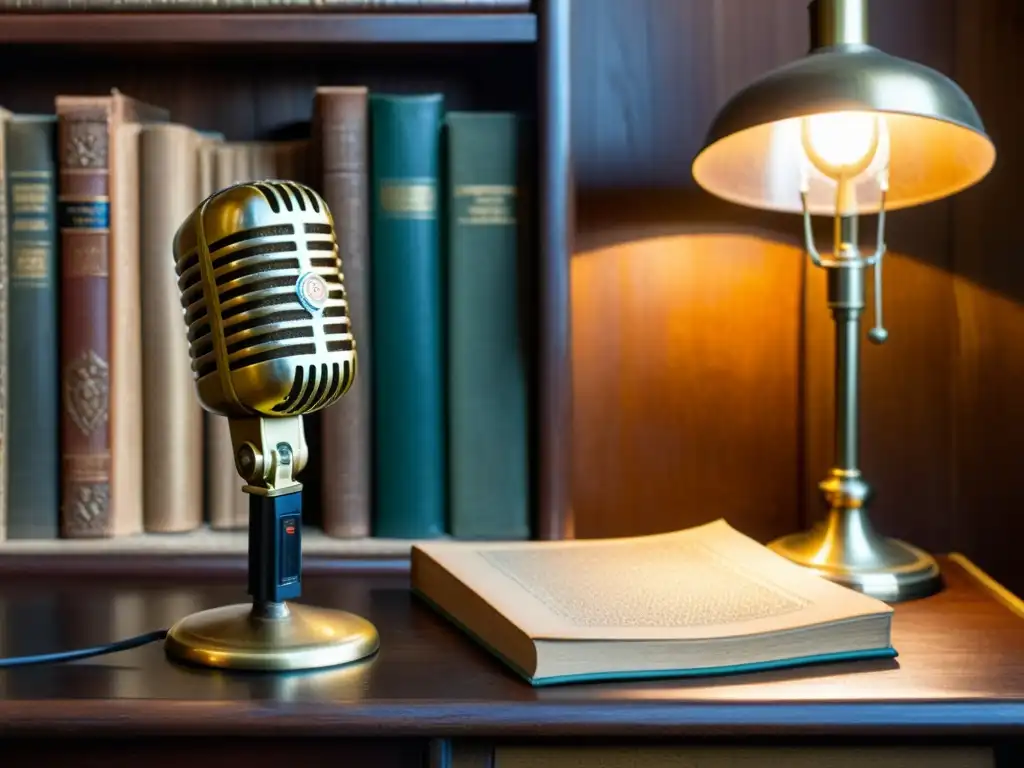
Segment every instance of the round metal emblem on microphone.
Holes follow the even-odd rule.
[[[328,296],[328,289],[326,283],[320,275],[312,272],[306,272],[301,276],[296,284],[296,292],[301,303],[311,314],[317,315],[321,313],[326,304]]]

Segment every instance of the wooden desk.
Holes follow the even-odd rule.
[[[576,685],[537,689],[527,686],[409,594],[406,574],[352,574],[307,579],[304,602],[345,608],[368,616],[379,627],[383,648],[374,659],[348,669],[288,675],[231,674],[177,667],[167,661],[159,644],[85,662],[0,671],[0,762],[6,768],[65,759],[74,766],[161,765],[222,766],[227,758],[242,758],[254,766],[275,763],[389,766],[434,764],[487,765],[492,744],[671,744],[742,743],[748,745],[906,743],[986,744],[998,747],[1006,765],[1024,765],[1013,745],[1024,742],[1024,619],[961,563],[943,560],[948,588],[935,598],[897,606],[893,638],[900,655],[896,661],[849,663],[714,679]],[[244,599],[244,586],[223,578],[193,583],[100,578],[16,580],[7,574],[0,582],[0,620],[3,656],[94,645],[166,625],[190,611]]]

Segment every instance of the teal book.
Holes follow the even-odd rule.
[[[523,195],[524,137],[519,116],[513,113],[451,112],[447,116],[447,400],[449,532],[458,539],[524,539],[529,537],[529,498],[527,346],[523,288],[524,253],[530,241],[525,218],[520,216]]]
[[[56,216],[57,189],[56,116],[12,115],[5,125],[5,152],[8,211],[8,268],[9,284],[7,325],[9,346],[8,393],[8,444],[17,448],[8,452],[8,538],[57,538],[60,505],[59,301],[59,288]]]
[[[373,350],[373,376],[374,506],[373,534],[385,538],[430,539],[445,533],[446,501],[442,268],[440,234],[440,156],[444,98],[439,94],[409,95],[370,94],[371,170],[371,319]]]
[[[507,542],[420,542],[412,547],[412,592],[533,686],[590,681],[723,675],[864,659],[891,659],[896,655],[891,636],[893,609],[885,603],[829,581],[787,560],[720,520],[673,533],[614,539]]]

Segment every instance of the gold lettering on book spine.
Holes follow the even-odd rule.
[[[433,219],[437,213],[437,192],[433,180],[384,180],[379,187],[379,202],[382,212],[392,218],[417,219]]]
[[[63,256],[64,278],[91,277],[104,277],[108,276],[106,247],[98,245],[95,237],[79,237],[70,243],[65,242],[66,250]]]
[[[460,204],[458,219],[459,224],[471,226],[507,226],[516,224],[516,201],[517,191],[514,186],[500,185],[458,185],[454,191],[454,196]]]

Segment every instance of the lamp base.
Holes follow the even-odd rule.
[[[330,667],[358,661],[375,653],[379,647],[379,635],[374,625],[365,619],[347,612],[287,603],[235,604],[202,611],[183,618],[171,627],[165,641],[165,651],[169,657],[187,663],[224,669],[270,671],[294,671]]]
[[[834,582],[876,598],[891,603],[923,598],[941,591],[943,585],[939,566],[932,556],[914,546],[895,539],[878,536],[869,526],[863,510],[832,510],[827,520],[808,531],[789,535],[768,543],[770,549]]]

